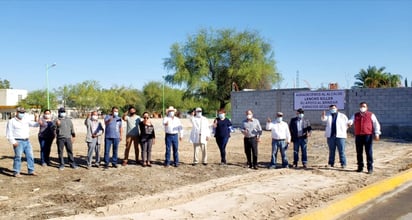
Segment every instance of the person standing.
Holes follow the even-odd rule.
[[[341,167],[344,168],[346,167],[345,144],[347,136],[348,120],[347,116],[345,114],[338,112],[337,105],[329,105],[329,111],[327,114],[324,110],[321,116],[321,121],[326,122],[325,133],[325,137],[327,138],[327,142],[329,149],[329,155],[328,164],[330,167],[334,167],[336,147],[338,150]]]
[[[41,165],[44,166],[50,166],[50,157],[51,147],[56,135],[56,126],[51,116],[51,113],[49,109],[47,109],[43,111],[43,116],[39,118],[38,122],[40,127],[39,130],[38,137],[40,148],[40,157]]]
[[[78,167],[74,160],[73,151],[73,144],[75,136],[75,133],[72,121],[69,117],[66,116],[66,113],[65,108],[61,107],[58,111],[58,117],[55,121],[56,127],[56,133],[57,139],[56,139],[58,151],[59,163],[59,170],[63,170],[65,166],[64,155],[64,149],[65,147],[68,155],[68,161],[70,165],[73,169],[78,169]]]
[[[165,157],[165,161],[164,165],[167,167],[171,164],[170,158],[170,154],[171,146],[173,149],[173,155],[174,161],[173,165],[176,167],[180,166],[179,165],[179,152],[178,154],[179,141],[181,141],[183,137],[183,127],[181,122],[179,118],[175,116],[176,110],[173,106],[169,106],[166,110],[167,118],[166,116],[163,120],[163,124],[165,131],[165,142],[166,148]],[[180,133],[180,138],[179,136]]]
[[[105,129],[105,144],[104,159],[105,165],[104,169],[106,170],[109,168],[110,160],[110,150],[113,144],[111,163],[112,162],[113,167],[117,168],[118,166],[117,162],[118,158],[118,146],[122,139],[122,132],[123,134],[122,125],[122,120],[119,116],[118,108],[116,107],[112,107],[111,114],[107,115],[104,120],[106,128]]]
[[[290,122],[289,127],[293,144],[294,152],[293,151],[294,158],[293,165],[296,169],[299,161],[299,149],[301,149],[301,153],[303,168],[307,168],[307,143],[308,139],[311,135],[312,128],[309,120],[305,119],[304,116],[304,111],[301,107],[296,111],[297,117],[292,118]]]
[[[140,143],[142,155],[142,165],[143,167],[147,166],[151,167],[151,159],[152,145],[155,144],[155,132],[154,127],[150,119],[149,114],[148,112],[144,112],[143,115],[143,119],[144,120],[139,123],[140,133]]]
[[[202,154],[202,163],[203,165],[207,165],[207,141],[209,140],[210,136],[210,129],[209,125],[208,120],[206,117],[202,116],[202,109],[198,106],[192,113],[191,121],[192,125],[192,128],[190,136],[190,143],[192,143],[194,148],[193,164],[192,165],[194,166],[198,164],[199,160],[199,150],[201,150]]]
[[[362,172],[364,167],[363,156],[363,149],[365,149],[367,162],[367,166],[368,174],[373,174],[373,151],[372,147],[374,138],[377,142],[379,140],[381,132],[380,128],[380,124],[377,119],[374,113],[368,111],[368,107],[366,102],[360,102],[360,111],[356,113],[352,116],[348,122],[348,126],[354,125],[355,140],[357,159],[357,166],[358,164],[357,172]]]
[[[127,126],[126,135],[126,143],[123,162],[121,166],[126,166],[128,163],[130,148],[133,141],[134,148],[136,164],[139,164],[139,124],[141,120],[140,118],[141,117],[136,114],[136,110],[133,106],[129,107],[128,111],[123,114],[122,119],[126,122]]]
[[[22,154],[24,153],[26,157],[28,173],[29,175],[36,176],[34,164],[34,159],[33,152],[31,144],[29,140],[30,134],[29,135],[30,127],[37,127],[40,125],[36,122],[30,121],[26,115],[24,107],[18,107],[16,110],[16,116],[12,118],[7,122],[6,131],[6,137],[8,141],[13,147],[15,155],[14,157],[13,166],[14,177],[21,177],[20,173],[21,169],[21,162]],[[35,114],[35,121],[37,121],[37,117]]]
[[[101,166],[100,165],[100,155],[101,137],[104,131],[102,124],[98,120],[98,112],[96,111],[92,111],[90,117],[86,118],[85,124],[87,129],[86,138],[86,142],[88,147],[87,158],[87,167],[89,170],[92,165],[93,151],[95,154],[95,161],[94,165],[97,167]]]
[[[258,169],[258,142],[260,142],[260,137],[262,134],[262,129],[259,120],[255,118],[253,118],[253,114],[252,110],[248,110],[244,113],[246,113],[246,119],[242,122],[241,131],[244,136],[244,148],[247,160],[247,164],[249,168]]]
[[[288,161],[287,157],[286,152],[287,147],[291,140],[291,137],[288,124],[287,123],[283,121],[283,113],[281,112],[277,112],[277,116],[276,121],[272,122],[272,121],[269,117],[266,124],[266,130],[271,130],[272,138],[272,150],[271,161],[269,167],[270,168],[276,168],[277,152],[280,151],[282,160],[282,167],[284,168],[288,168]]]
[[[227,164],[226,155],[226,146],[230,137],[230,134],[233,130],[231,121],[227,118],[225,116],[225,111],[226,110],[222,109],[218,111],[218,118],[215,119],[213,123],[214,132],[214,136],[216,140],[216,142],[219,148],[221,159],[221,165],[225,165]]]

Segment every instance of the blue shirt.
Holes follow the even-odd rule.
[[[108,124],[106,124],[105,134],[105,138],[120,138],[120,129],[122,126],[122,120],[119,116],[115,116]],[[111,119],[112,117],[112,115],[107,115],[104,120],[105,122],[105,123]]]
[[[232,124],[230,120],[226,118],[222,120],[218,118],[214,119],[217,121],[217,125],[215,129],[215,137],[230,137],[231,128]]]

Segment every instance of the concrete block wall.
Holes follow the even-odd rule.
[[[369,110],[375,113],[382,127],[383,137],[403,138],[412,140],[412,87],[406,88],[390,88],[368,89],[351,89],[345,90],[345,105],[344,109],[339,109],[349,117],[359,110],[359,103],[363,101],[368,103]],[[294,109],[294,93],[305,91],[309,91],[309,89],[281,89],[277,90],[251,91],[244,91],[232,92],[231,107],[232,105],[232,123],[238,127],[245,118],[245,111],[251,109],[254,113],[255,118],[259,119],[263,127],[268,117],[273,118],[278,111],[284,112],[284,121],[289,122],[291,118],[296,116],[296,109]],[[324,126],[320,120],[320,115],[323,110],[305,110],[305,117],[309,119],[315,128],[322,129]]]

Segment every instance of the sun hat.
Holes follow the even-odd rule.
[[[167,110],[166,108],[166,113],[170,112],[171,111],[177,112],[176,111],[176,110],[173,106],[169,106]]]

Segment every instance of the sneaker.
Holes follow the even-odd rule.
[[[118,168],[118,164],[114,164],[112,165],[114,168]]]
[[[267,169],[276,169],[276,165],[271,165],[267,167],[269,168]]]
[[[303,166],[304,169],[307,169],[307,165],[305,163]]]
[[[203,163],[204,166],[207,166],[207,163]]]
[[[40,166],[44,167],[48,166],[47,163],[42,163],[42,165]]]
[[[70,167],[73,169],[77,169],[80,168],[76,165]]]
[[[34,172],[28,174],[31,176],[38,176],[38,174]]]
[[[258,166],[253,166],[253,169],[258,170]]]
[[[61,165],[61,167],[60,165],[58,169],[60,170],[64,170],[65,166],[64,168],[64,165]]]
[[[21,176],[21,174],[19,173],[15,173],[13,176],[17,178],[20,178]]]
[[[346,168],[346,165],[341,165],[341,168],[344,169]]]

